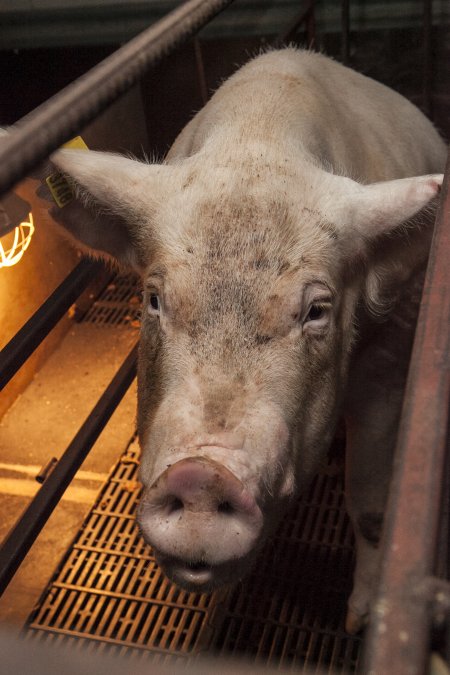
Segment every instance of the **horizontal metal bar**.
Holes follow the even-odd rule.
[[[82,463],[135,377],[138,345],[136,344],[79,430],[55,467],[6,538],[0,549],[0,594],[2,594],[57,504]]]
[[[83,259],[71,272],[49,297],[3,349],[0,353],[0,390],[5,386],[27,359],[39,345],[83,291],[89,283],[99,272],[103,266],[100,262]]]
[[[364,672],[379,675],[398,673],[405,675],[422,675],[427,671],[426,664],[432,616],[430,604],[425,595],[417,592],[425,579],[433,574],[437,544],[447,454],[449,450],[447,440],[449,416],[450,296],[450,152],[441,197],[430,255],[405,395],[396,453],[394,472],[386,518],[380,588],[367,635]]]
[[[147,69],[161,60],[229,4],[233,0],[189,0],[108,57],[84,75],[26,116],[11,128],[11,133],[3,138],[0,147],[0,196],[33,169],[52,152],[68,140],[84,126],[95,118],[122,94],[135,84]]]

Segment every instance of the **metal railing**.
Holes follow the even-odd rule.
[[[12,187],[15,183],[33,170],[41,161],[67,141],[85,125],[94,119],[138,81],[149,67],[155,65],[196,32],[234,0],[189,0],[132,40],[18,122],[0,145],[0,195]]]
[[[450,158],[449,154],[440,205],[436,220],[406,389],[396,452],[396,461],[386,516],[381,583],[367,638],[366,657],[366,671],[372,675],[395,673],[420,675],[426,671],[426,658],[433,618],[440,612],[450,613],[450,583],[434,576],[444,488],[448,475],[448,444],[450,388]]]

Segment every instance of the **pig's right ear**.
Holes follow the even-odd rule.
[[[66,229],[69,234],[89,250],[107,258],[112,257],[121,263],[141,271],[144,264],[144,243],[152,239],[152,214],[155,205],[161,198],[161,192],[164,176],[167,171],[167,166],[147,164],[118,155],[93,151],[77,150],[60,150],[51,157],[52,163],[69,179],[74,188],[75,198],[63,207],[54,206],[50,212],[55,221]]]

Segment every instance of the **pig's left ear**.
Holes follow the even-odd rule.
[[[435,174],[394,180],[366,185],[357,184],[351,181],[350,189],[339,205],[341,212],[340,216],[344,224],[342,229],[354,239],[356,245],[361,245],[363,241],[369,242],[409,221],[432,201],[439,194],[443,178],[443,174]]]
[[[152,237],[152,213],[154,206],[161,198],[161,192],[168,167],[161,165],[150,165],[118,155],[100,152],[73,149],[57,151],[50,159],[62,173],[70,179],[75,189],[75,198],[62,208],[55,206],[51,209],[51,214],[56,222],[64,227],[72,237],[101,256],[111,257],[126,265],[131,265],[139,271],[142,266],[141,259],[143,241]]]

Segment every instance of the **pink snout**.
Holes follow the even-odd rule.
[[[153,547],[158,560],[168,576],[180,585],[191,590],[209,590],[235,579],[247,567],[261,533],[263,519],[261,511],[254,498],[239,479],[222,464],[204,457],[190,457],[181,460],[169,467],[144,493],[139,510],[138,519],[144,537]]]

